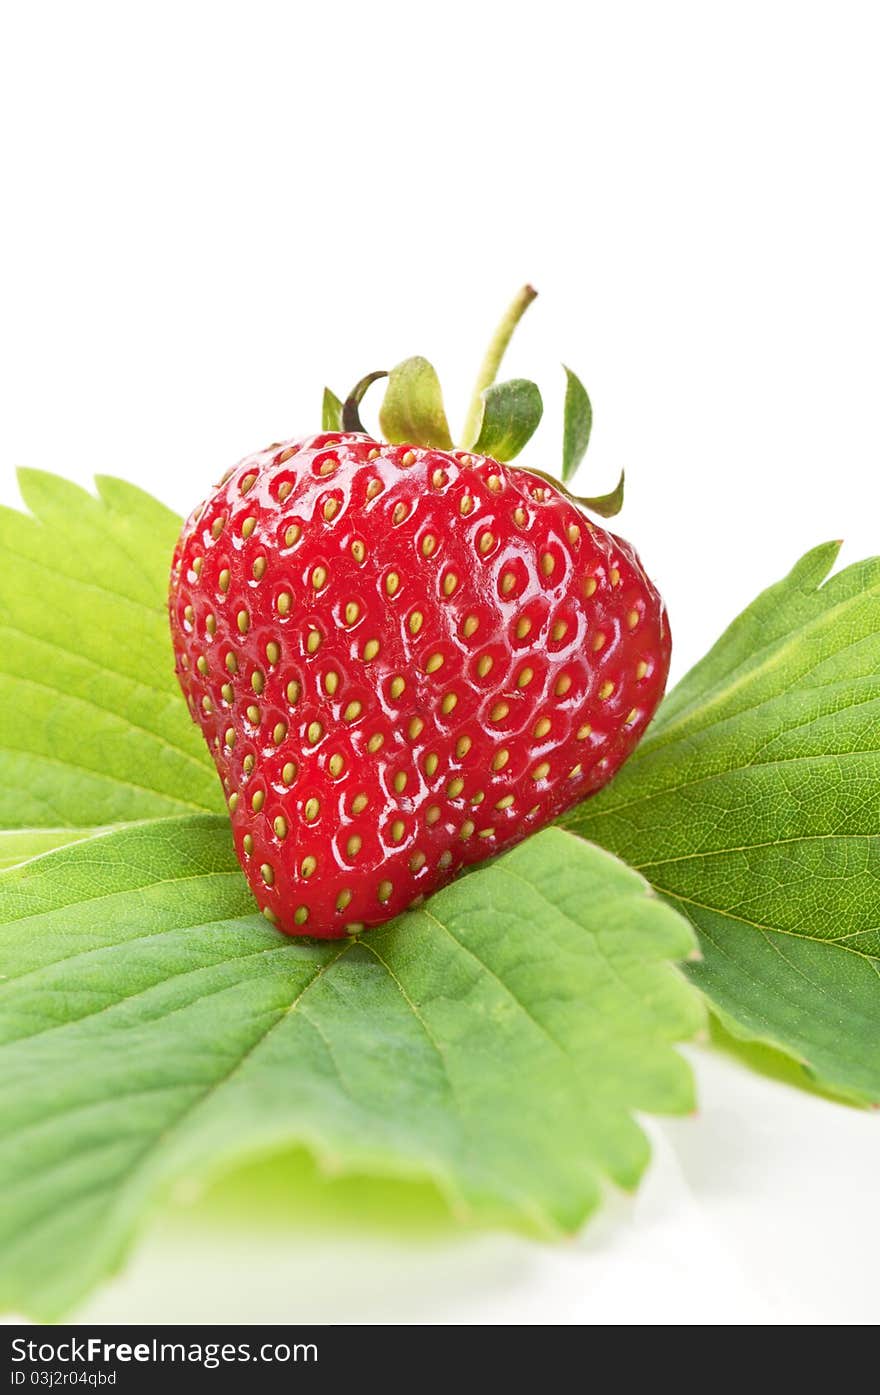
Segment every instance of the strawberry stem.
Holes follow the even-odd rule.
[[[472,447],[479,433],[483,410],[482,393],[494,383],[504,355],[517,325],[528,307],[537,296],[537,291],[528,283],[520,289],[501,320],[489,345],[478,374],[468,410],[462,435],[462,447],[468,448]]]

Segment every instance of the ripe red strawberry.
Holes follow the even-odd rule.
[[[240,463],[185,524],[174,557],[170,609],[178,675],[193,718],[203,730],[227,795],[237,854],[263,913],[285,932],[334,938],[382,923],[471,864],[509,847],[606,783],[636,745],[663,694],[671,641],[663,604],[629,545],[598,526],[544,477],[468,451],[382,444],[363,433],[332,431],[301,442],[274,446]]]
[[[608,781],[636,744],[663,694],[671,644],[663,605],[628,544],[595,525],[570,501],[532,473],[468,454],[381,445],[368,437],[332,433],[265,451],[242,462],[185,526],[175,555],[171,611],[178,672],[193,718],[201,725],[229,798],[236,849],[258,903],[286,932],[336,937],[384,921],[461,870],[523,838]]]

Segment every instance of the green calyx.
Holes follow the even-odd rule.
[[[453,445],[445,413],[439,379],[432,365],[425,358],[413,357],[402,362],[391,371],[385,396],[379,415],[381,429],[387,440],[393,443],[405,443],[445,450],[451,449]]]
[[[342,431],[342,412],[343,404],[329,388],[325,388],[322,405],[322,431]]]
[[[517,293],[494,333],[478,373],[458,447],[507,463],[517,457],[532,437],[543,417],[543,401],[538,385],[524,378],[496,381],[505,352],[520,320],[538,293],[528,284]],[[438,375],[428,359],[417,356],[402,361],[389,372],[382,370],[365,375],[343,402],[326,387],[322,411],[322,426],[325,431],[364,432],[359,407],[369,387],[380,378],[388,379],[378,418],[382,435],[388,442],[445,450],[454,449]],[[592,429],[592,408],[586,389],[574,373],[563,365],[566,376],[560,473],[564,493],[576,503],[606,518],[618,513],[623,503],[624,474],[609,494],[588,497],[576,496],[563,486],[575,475],[586,453]],[[527,466],[559,489],[559,480]]]

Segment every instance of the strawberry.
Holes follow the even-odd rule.
[[[606,784],[636,745],[664,693],[671,642],[663,604],[629,544],[591,521],[576,501],[542,475],[477,452],[445,448],[443,409],[417,441],[380,442],[358,429],[357,392],[346,405],[345,428],[274,446],[241,461],[185,523],[173,561],[170,612],[178,676],[193,718],[202,729],[226,792],[237,854],[262,912],[284,932],[332,938],[359,932],[396,915],[463,869],[512,845]],[[389,388],[385,435],[413,434],[411,402],[399,431],[393,410],[414,370],[404,365]],[[504,415],[487,409],[480,437]]]

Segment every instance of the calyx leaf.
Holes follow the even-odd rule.
[[[564,409],[562,478],[565,483],[574,475],[588,448],[592,427],[593,414],[590,399],[581,381],[567,366],[563,365],[567,378]]]
[[[559,479],[540,469],[528,465],[527,473],[542,480],[578,507],[597,513],[604,517],[612,517],[620,510],[623,500],[625,476],[623,471],[615,489],[607,495],[594,497],[576,496]]]
[[[483,413],[477,438],[472,448],[477,453],[505,462],[512,460],[531,438],[540,422],[543,412],[543,403],[539,389],[534,383],[524,379],[514,379],[490,386],[482,393]]]
[[[453,445],[444,408],[441,388],[436,371],[426,358],[416,356],[403,361],[391,371],[385,396],[380,412],[380,425],[385,439],[394,444],[412,444],[449,451]]]
[[[341,401],[332,391],[329,387],[325,387],[323,395],[322,408],[322,431],[342,431],[342,413],[343,405]]]
[[[377,370],[366,375],[355,385],[342,407],[341,417],[342,429],[348,432],[364,433],[365,429],[360,419],[359,410],[360,405],[369,387],[375,382],[388,376],[387,370]]]
[[[593,497],[577,496],[577,502],[583,507],[605,518],[615,517],[621,510],[624,500],[625,472],[621,471],[618,482],[614,489],[607,494]]]

